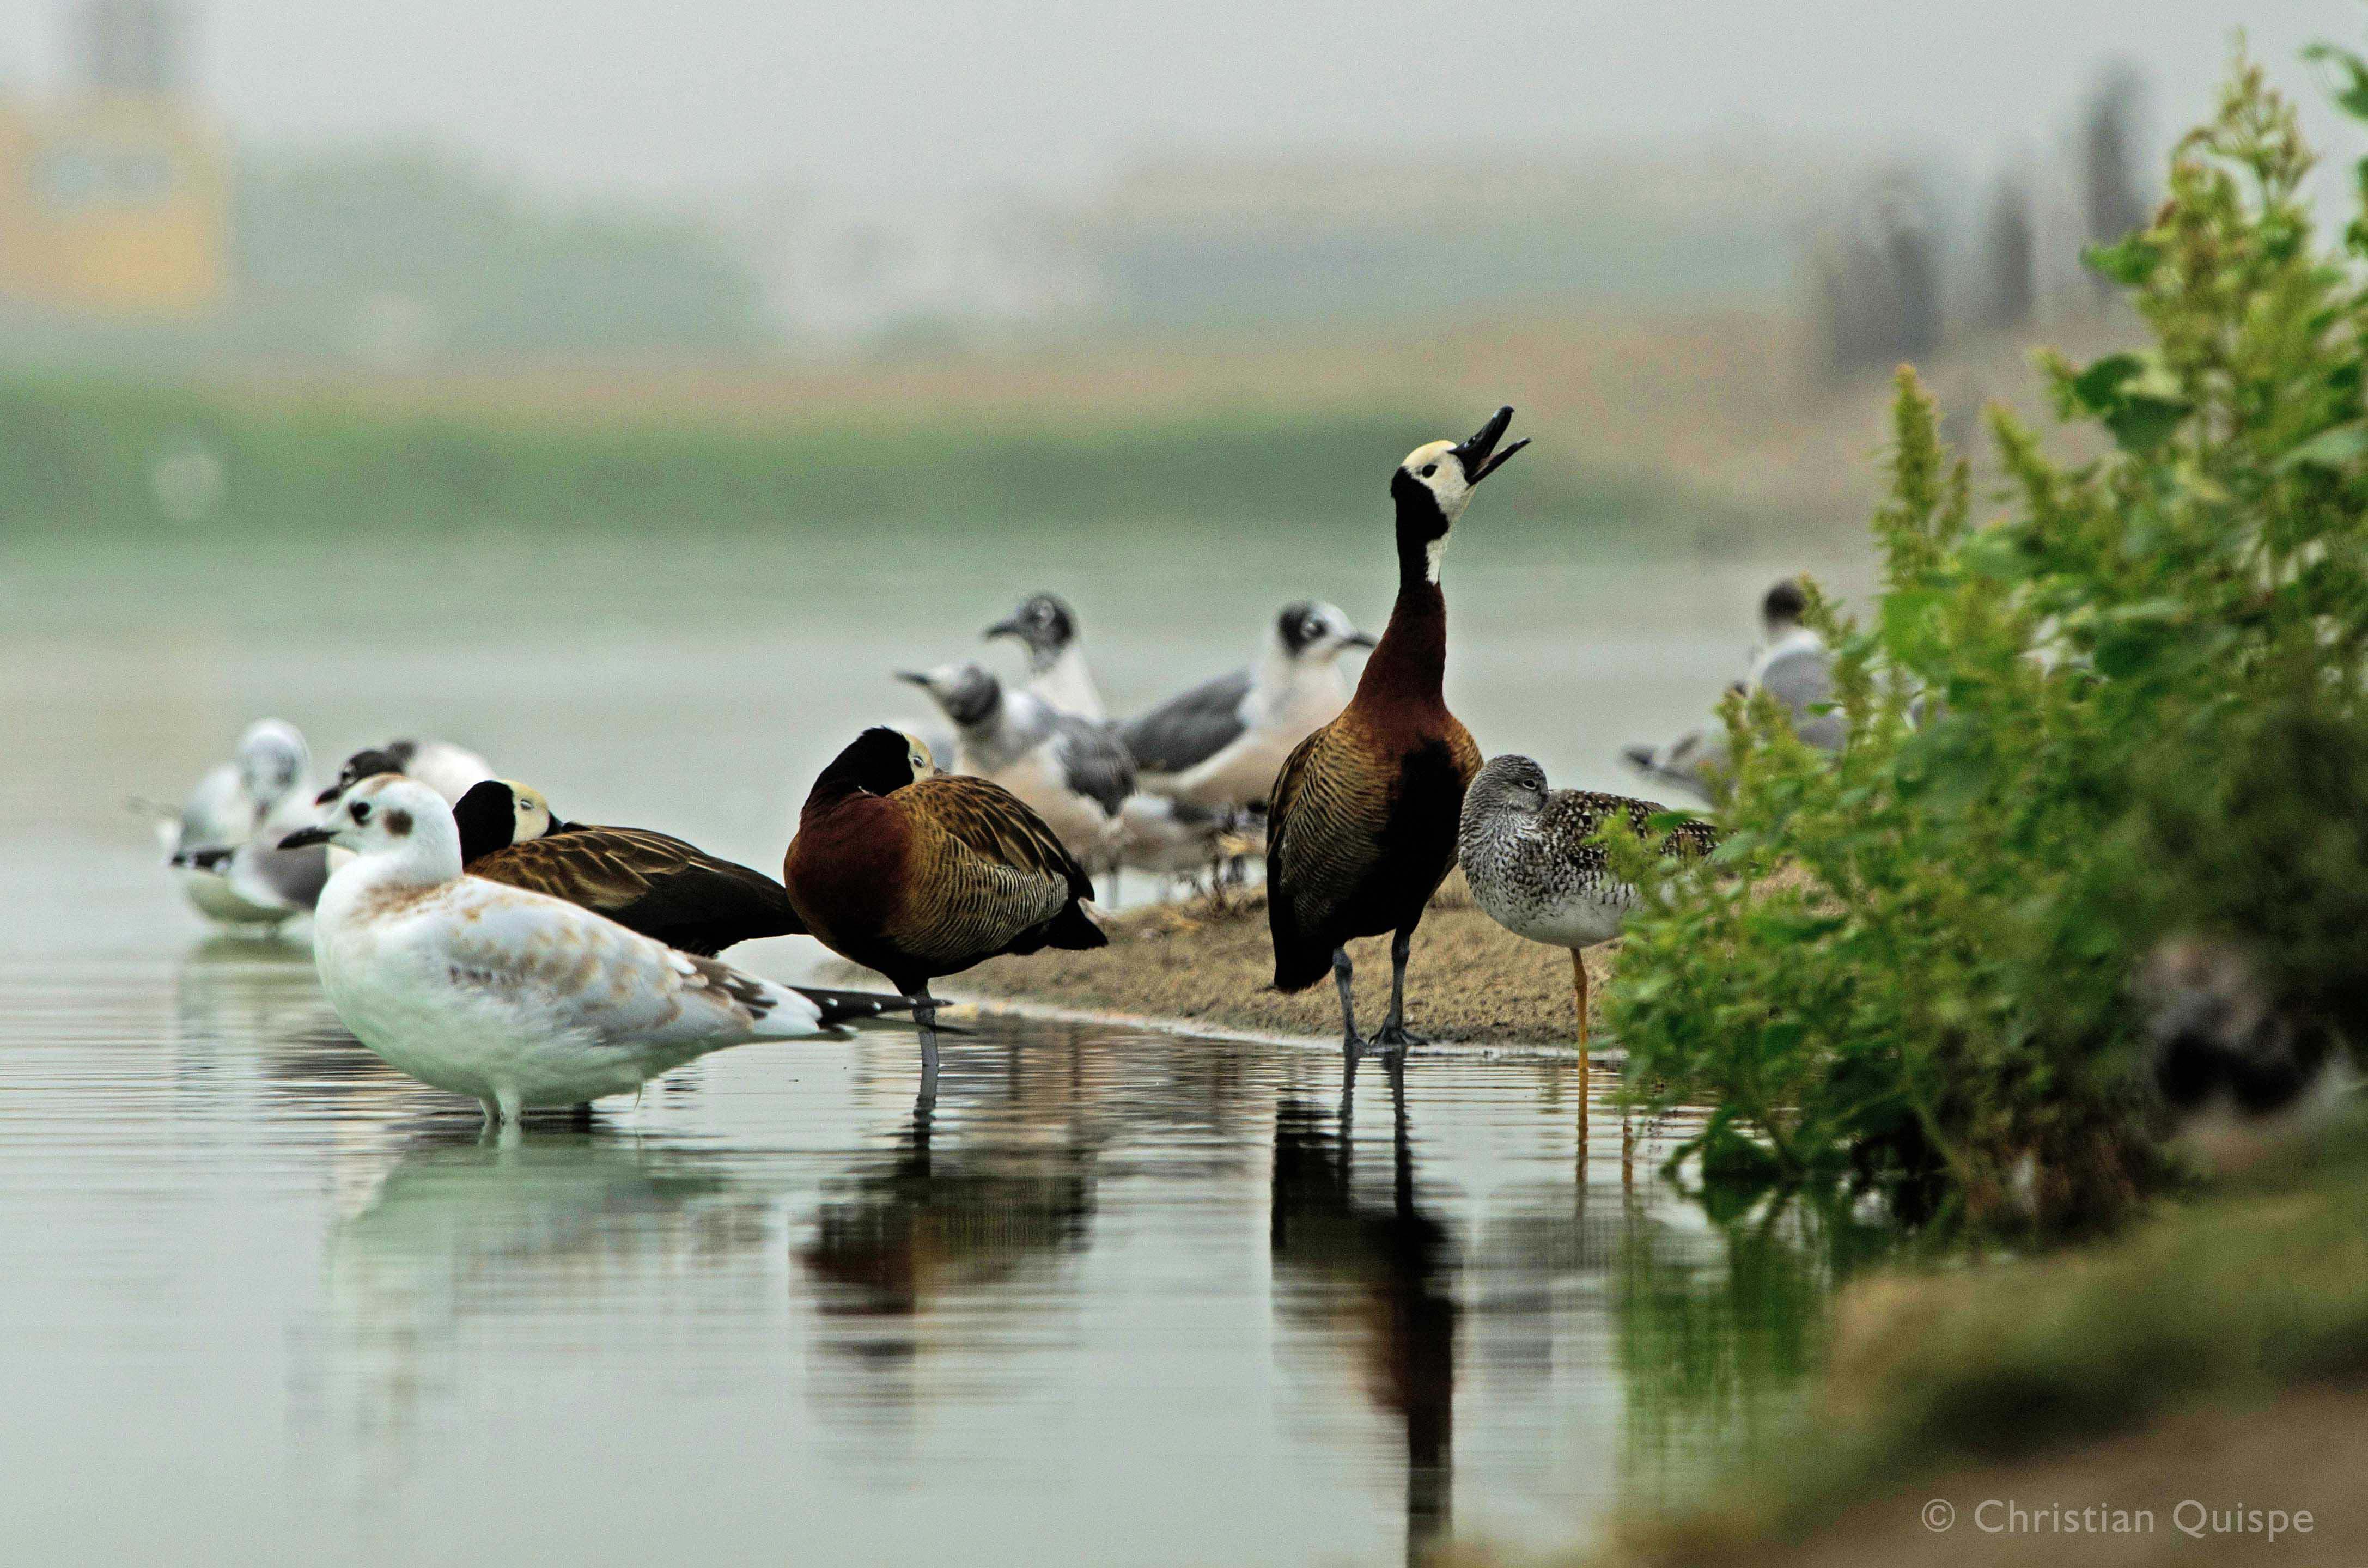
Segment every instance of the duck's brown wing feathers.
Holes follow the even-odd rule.
[[[893,795],[916,830],[915,857],[907,863],[910,889],[892,938],[899,949],[938,974],[955,972],[999,953],[1032,953],[1048,946],[1074,949],[1105,947],[1109,939],[1083,907],[1093,897],[1090,878],[1036,812],[1006,789],[984,779],[963,776],[933,778],[901,789]]]
[[[709,956],[739,941],[803,931],[780,883],[752,869],[712,856],[677,837],[647,830],[585,825],[496,850],[470,864],[469,873],[567,900],[687,951]]]
[[[1467,733],[1451,720],[1440,733],[1413,747],[1381,744],[1338,719],[1295,748],[1278,776],[1269,807],[1268,856],[1269,922],[1276,960],[1274,984],[1284,992],[1304,989],[1327,972],[1333,950],[1347,939],[1410,926],[1453,864],[1455,834],[1463,791],[1480,760]]]
[[[895,799],[926,816],[973,853],[1012,869],[1046,874],[1062,880],[1072,897],[1090,900],[1093,891],[1089,876],[1040,815],[1010,791],[986,779],[967,776],[939,776],[915,783],[896,792]]]

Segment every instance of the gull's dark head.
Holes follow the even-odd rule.
[[[1022,602],[1011,616],[988,627],[982,635],[989,639],[1006,635],[1020,640],[1029,650],[1032,665],[1049,662],[1069,647],[1078,636],[1077,620],[1070,606],[1061,597],[1042,591]]]
[[[316,803],[325,805],[336,801],[361,780],[387,773],[404,774],[416,747],[413,742],[394,741],[382,747],[363,748],[347,758],[335,780],[315,797]]]
[[[1275,627],[1276,638],[1286,654],[1295,661],[1331,659],[1349,648],[1372,648],[1375,640],[1358,630],[1341,608],[1321,601],[1298,600],[1281,608]]]
[[[975,663],[962,662],[939,665],[927,671],[897,671],[897,678],[926,689],[955,725],[965,728],[986,722],[1002,704],[1002,687],[999,679]]]
[[[1762,606],[1762,617],[1765,627],[1771,639],[1801,624],[1808,607],[1808,598],[1799,577],[1788,577],[1778,582],[1767,592]]]

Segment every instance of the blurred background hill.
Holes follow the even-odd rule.
[[[29,0],[0,20],[0,373],[17,385],[0,506],[24,519],[263,518],[310,488],[285,466],[306,439],[361,441],[382,454],[441,451],[472,472],[583,455],[654,424],[703,426],[720,467],[805,473],[792,449],[828,431],[836,459],[884,472],[922,452],[1019,440],[1140,442],[1137,491],[1100,486],[1092,504],[1150,516],[1196,508],[1175,467],[1245,421],[1304,451],[1416,431],[1503,398],[1531,410],[1568,495],[1660,487],[1709,534],[1749,512],[1757,535],[1855,533],[1888,369],[1922,364],[1964,433],[1980,400],[2019,390],[2032,341],[2107,341],[2122,332],[2078,256],[2144,213],[2167,136],[2151,106],[2162,86],[2192,99],[2242,19],[2272,49],[2342,19],[2320,6],[2177,0],[2148,26],[2016,1],[1971,18],[1909,20],[1855,0],[1777,24],[1748,6],[1691,3],[1645,27],[1608,6],[1508,4],[1485,19],[1400,0],[1344,18],[1261,18],[1228,0],[1184,22],[1145,7],[933,10],[900,2],[862,18],[741,4],[412,8],[402,24],[360,6],[240,0]],[[526,506],[516,484],[452,487],[430,463],[416,508]],[[831,493],[861,512],[947,478],[926,456],[907,479]],[[754,501],[655,481],[667,507],[739,517]],[[1327,506],[1326,468],[1289,497]]]

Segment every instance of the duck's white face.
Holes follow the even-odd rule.
[[[1469,502],[1473,487],[1454,442],[1439,439],[1413,449],[1400,467],[1417,483],[1432,492],[1443,517],[1452,528]]]
[[[513,802],[514,822],[511,843],[524,843],[546,835],[553,826],[554,817],[546,799],[531,787],[513,783],[509,786]]]
[[[905,737],[908,745],[908,759],[915,782],[937,776],[939,771],[929,747],[917,737],[906,733]]]

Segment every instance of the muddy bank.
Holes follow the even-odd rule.
[[[2210,1409],[2176,1414],[2133,1433],[2013,1463],[1954,1470],[1854,1506],[1803,1540],[1770,1540],[1753,1530],[1736,1539],[1677,1532],[1596,1559],[1596,1563],[1703,1568],[1888,1568],[1896,1564],[2029,1565],[2039,1568],[2071,1562],[2135,1568],[2155,1564],[2275,1564],[2282,1568],[2357,1563],[2363,1559],[2358,1505],[2360,1433],[2368,1427],[2368,1395],[2355,1387],[2297,1389],[2259,1407]],[[2297,1529],[2294,1516],[2308,1512],[2308,1528]]]
[[[998,959],[942,983],[943,994],[968,998],[1022,1001],[1083,1010],[1170,1019],[1221,1028],[1338,1040],[1339,1010],[1329,982],[1292,997],[1268,990],[1273,969],[1263,888],[1250,888],[1216,900],[1201,897],[1133,911],[1109,919],[1110,949]],[[1575,1040],[1574,988],[1568,954],[1513,937],[1473,905],[1458,874],[1442,890],[1417,936],[1408,978],[1408,1026],[1432,1040],[1477,1045],[1570,1047]],[[1370,1035],[1386,1010],[1390,974],[1386,937],[1354,943],[1360,1028]],[[1598,1006],[1616,956],[1616,942],[1588,952],[1591,997]]]

